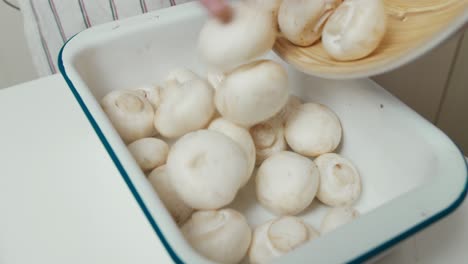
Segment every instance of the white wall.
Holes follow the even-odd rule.
[[[468,46],[468,33],[459,33],[435,49],[425,56],[409,64],[392,72],[379,76],[373,77],[376,81],[411,107],[427,119],[437,125],[463,149],[466,155],[468,155]]]
[[[373,77],[377,82],[410,106],[430,121],[435,123],[438,113],[441,99],[448,79],[459,38],[459,36],[456,36],[435,49],[430,54],[425,56],[394,71],[379,76]]]
[[[466,155],[468,155],[468,31],[466,31],[463,38],[461,39],[453,69],[446,88],[446,91],[441,101],[441,106],[439,115],[436,121],[438,126],[443,130],[464,150]]]

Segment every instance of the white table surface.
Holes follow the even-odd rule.
[[[0,264],[25,263],[171,263],[170,259],[145,218],[80,108],[61,76],[56,75],[35,81],[0,90]],[[379,262],[383,264],[398,263],[465,263],[468,256],[468,202],[464,202],[456,212],[406,241],[401,246]]]

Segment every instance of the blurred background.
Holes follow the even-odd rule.
[[[374,77],[373,79],[407,104],[428,120],[436,125],[446,133],[468,154],[468,35],[461,32],[425,56],[412,63],[390,73]],[[14,7],[18,5],[17,0],[0,1],[0,30],[2,34],[0,46],[0,89],[5,88],[24,82],[36,79],[38,75],[35,70],[27,44],[23,29],[23,22],[22,13]],[[10,2],[13,6],[6,4]]]

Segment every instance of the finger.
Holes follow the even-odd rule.
[[[232,9],[225,0],[200,0],[201,3],[207,8],[211,15],[215,16],[218,19],[222,22],[225,23],[229,22],[232,17]]]

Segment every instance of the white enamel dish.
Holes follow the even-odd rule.
[[[344,131],[344,138],[339,152],[354,162],[361,173],[363,188],[362,196],[355,206],[363,215],[355,221],[306,244],[281,258],[277,259],[277,263],[358,263],[368,260],[389,249],[411,235],[446,216],[458,207],[465,197],[467,188],[467,167],[462,153],[446,135],[369,79],[338,81],[325,80],[308,76],[285,64],[287,68],[293,93],[308,101],[320,102],[332,108],[341,119]],[[100,99],[108,92],[118,89],[125,89],[148,83],[159,83],[171,69],[182,66],[187,67],[204,76],[205,70],[196,55],[196,39],[207,14],[196,3],[190,3],[121,21],[94,27],[77,35],[64,46],[59,58],[60,69],[71,90],[120,173],[115,180],[124,180],[139,206],[175,263],[212,263],[196,253],[184,239],[181,233],[99,105]],[[252,182],[241,191],[231,207],[245,214],[252,228],[275,217],[256,203]],[[317,229],[326,209],[315,201],[301,216]],[[272,52],[267,57],[282,61]]]

